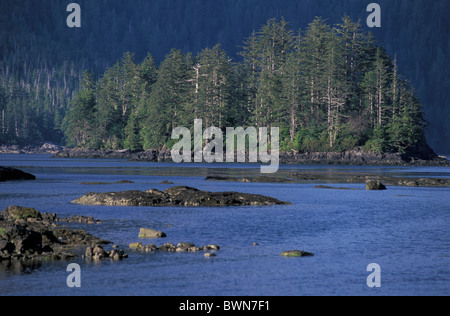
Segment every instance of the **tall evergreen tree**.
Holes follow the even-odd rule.
[[[303,51],[305,63],[304,68],[305,79],[308,91],[308,97],[307,102],[310,113],[310,124],[315,124],[319,125],[323,122],[325,115],[325,106],[323,105],[323,101],[326,95],[328,82],[326,65],[329,52],[330,39],[331,35],[331,29],[322,18],[317,18],[311,23],[310,23],[306,31],[304,39]]]
[[[191,71],[192,67],[188,58],[178,50],[173,50],[166,57],[159,68],[158,77],[154,84],[148,101],[143,106],[143,115],[141,133],[144,149],[163,147],[170,140],[172,130],[176,127],[185,123],[192,125],[193,119],[191,122],[188,118],[193,118],[197,110],[192,103],[192,75]]]
[[[233,83],[232,76],[232,67],[230,59],[218,44],[211,49],[204,49],[198,56],[198,62],[195,67],[195,98],[197,105],[197,111],[196,118],[202,118],[206,127],[215,126],[221,128],[226,126],[228,110],[231,108]]]
[[[284,72],[282,84],[283,88],[282,95],[284,106],[283,115],[285,119],[284,125],[289,127],[289,139],[292,146],[299,126],[304,126],[303,110],[303,106],[305,95],[305,86],[303,72],[304,63],[302,51],[302,38],[300,33],[294,38],[293,49],[289,53],[286,59],[285,71]]]
[[[141,132],[141,128],[143,124],[142,118],[145,114],[145,106],[149,101],[153,86],[157,79],[158,74],[158,70],[154,61],[153,56],[149,53],[144,60],[139,66],[136,75],[138,76],[135,81],[136,88],[132,103],[133,105],[130,113],[128,116],[126,125],[124,129],[125,139],[124,146],[132,150],[139,150],[143,148],[143,142]]]
[[[97,148],[98,144],[96,144],[92,136],[96,128],[96,117],[95,84],[93,77],[89,72],[85,71],[81,82],[81,89],[76,94],[71,104],[71,108],[66,117],[66,128],[65,133],[68,145],[73,146],[89,148]]]

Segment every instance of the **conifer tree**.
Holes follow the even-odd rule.
[[[190,110],[187,106],[191,100],[190,98],[192,84],[190,71],[191,67],[187,58],[178,50],[173,50],[166,57],[160,66],[157,79],[154,84],[148,100],[143,105],[143,112],[141,135],[144,149],[163,147],[170,139],[172,130],[181,124],[186,123],[191,126],[193,121],[189,122],[183,120],[188,120],[196,110],[189,114]]]
[[[196,118],[202,118],[206,128],[212,126],[222,128],[226,126],[228,111],[231,107],[233,83],[232,78],[232,66],[230,60],[219,44],[210,49],[204,49],[198,57],[198,62],[196,66],[196,72],[198,69],[198,86],[196,86],[196,90],[197,113]]]
[[[76,94],[71,103],[71,107],[66,118],[66,127],[65,134],[67,139],[67,143],[71,146],[90,148],[96,149],[98,145],[92,137],[95,129],[97,128],[95,119],[97,114],[96,112],[95,89],[95,82],[93,78],[93,75],[86,71],[84,71],[81,83],[81,89]]]

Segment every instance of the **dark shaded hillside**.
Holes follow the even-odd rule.
[[[285,17],[294,30],[303,29],[317,16],[326,17],[329,24],[337,24],[346,12],[353,20],[361,19],[363,26],[367,16],[366,7],[370,1],[350,0],[335,1],[315,0],[277,0],[224,0],[220,1],[192,0],[142,0],[124,1],[114,0],[76,1],[82,7],[82,29],[70,29],[65,24],[67,13],[65,9],[69,1],[1,0],[0,5],[0,120],[0,143],[23,143],[49,140],[60,142],[62,138],[61,125],[74,91],[79,87],[82,71],[86,68],[98,76],[120,59],[126,51],[134,51],[136,61],[142,61],[149,51],[159,64],[172,47],[195,55],[204,48],[220,43],[229,56],[236,60],[241,60],[237,54],[244,39],[271,18]],[[429,123],[426,130],[427,140],[437,152],[446,153],[450,152],[450,126],[447,122],[450,112],[447,101],[450,97],[450,68],[446,60],[449,55],[449,19],[445,16],[450,9],[450,1],[398,0],[379,0],[382,10],[382,28],[376,30],[365,27],[365,31],[372,31],[391,57],[397,56],[399,71],[417,90],[424,107],[425,117]]]

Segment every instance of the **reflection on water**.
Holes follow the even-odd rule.
[[[9,274],[23,274],[32,273],[33,270],[41,268],[42,264],[42,262],[38,260],[30,260],[26,261],[16,260],[12,260],[10,261],[0,261],[0,275],[8,273]],[[0,281],[1,283],[1,278]]]
[[[0,165],[15,167],[33,173],[44,173],[51,172],[55,174],[63,173],[74,174],[93,174],[131,176],[192,176],[203,177],[220,175],[225,176],[242,176],[253,177],[260,176],[260,164],[224,163],[182,163],[178,164],[174,163],[130,162],[125,160],[95,159],[80,160],[76,159],[55,159],[48,155],[20,155],[0,154]],[[301,172],[334,175],[379,174],[402,177],[441,177],[446,178],[450,177],[450,167],[408,167],[370,166],[328,165],[281,165],[279,170],[276,174],[264,176],[273,177],[288,177],[293,173]]]

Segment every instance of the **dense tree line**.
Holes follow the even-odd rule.
[[[74,91],[78,88],[80,75],[74,70],[73,66],[66,63],[59,68],[44,66],[36,68],[29,64],[17,65],[13,63],[10,69],[8,65],[0,75],[0,144],[38,144],[44,141],[60,142],[63,136],[62,123]],[[15,68],[22,68],[23,72]]]
[[[241,50],[242,62],[233,62],[220,45],[204,49],[195,56],[173,49],[158,67],[150,54],[140,63],[136,63],[134,55],[128,52],[97,81],[88,73],[84,73],[81,90],[76,93],[66,120],[66,134],[69,145],[93,148],[124,149],[122,148],[141,149],[171,147],[171,131],[178,126],[193,127],[194,119],[203,119],[204,128],[215,126],[224,130],[227,126],[281,127],[281,150],[316,151],[339,151],[361,146],[376,152],[394,151],[405,152],[424,140],[424,122],[420,103],[414,92],[399,74],[396,59],[392,60],[381,46],[376,45],[372,36],[363,32],[360,24],[345,16],[340,23],[332,26],[318,17],[303,31],[293,31],[284,19],[272,19],[246,39]]]
[[[394,60],[397,55],[397,72],[404,74],[415,88],[424,106],[424,116],[429,123],[425,130],[428,142],[440,153],[447,153],[450,149],[450,125],[446,122],[450,116],[450,108],[447,101],[450,97],[450,71],[447,60],[450,50],[450,21],[446,15],[450,8],[450,0],[377,0],[382,9],[382,28],[369,30],[365,24],[367,2],[358,0],[278,0],[217,0],[131,0],[76,0],[82,10],[82,27],[71,29],[66,24],[68,0],[2,0],[0,4],[0,115],[1,123],[0,144],[38,144],[46,140],[65,144],[60,122],[66,114],[74,91],[80,87],[83,70],[88,69],[93,75],[96,82],[127,50],[135,53],[134,61],[142,61],[150,51],[158,68],[171,48],[177,48],[185,55],[190,51],[196,57],[204,47],[212,47],[219,42],[233,63],[242,62],[242,42],[254,29],[258,29],[270,18],[284,16],[291,24],[291,28],[296,31],[300,28],[304,30],[315,16],[324,16],[330,25],[341,24],[342,15],[347,14],[355,21],[362,20],[361,29],[365,32],[370,30]],[[233,77],[242,78],[233,71]]]

